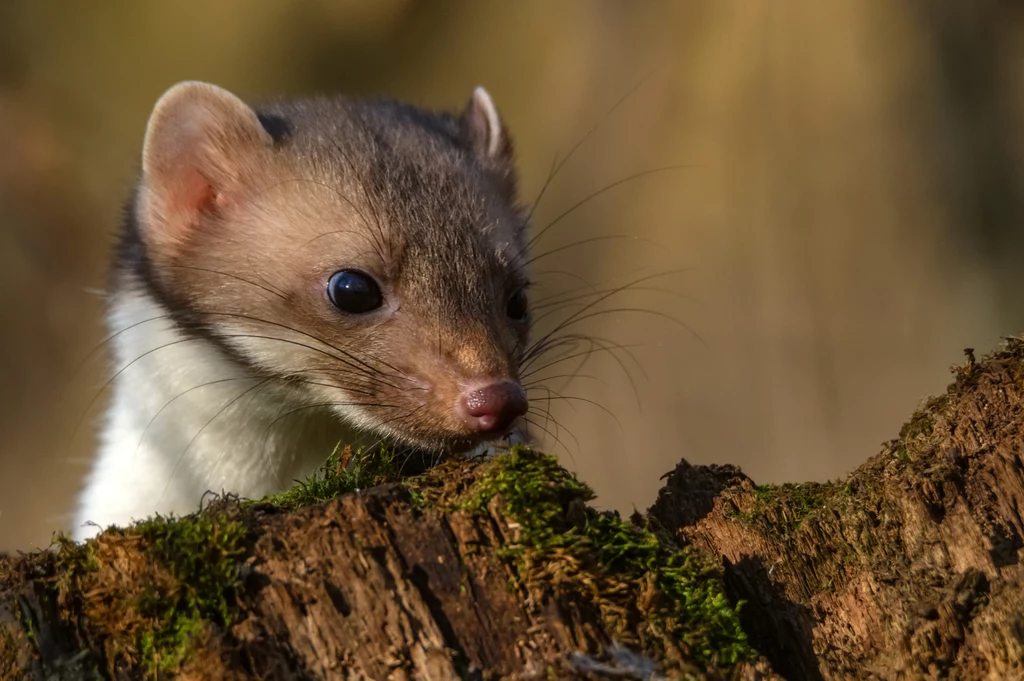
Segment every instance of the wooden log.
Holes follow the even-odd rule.
[[[747,644],[734,606],[724,597],[719,571],[705,557],[585,504],[592,492],[549,457],[519,449],[489,462],[451,461],[417,477],[351,492],[386,480],[394,464],[363,460],[339,475],[328,465],[321,477],[291,493],[256,504],[220,499],[198,515],[176,520],[155,519],[126,530],[109,530],[82,547],[60,539],[52,551],[0,561],[0,678],[28,678],[361,679],[738,678],[771,678],[770,667]]]
[[[82,547],[59,538],[50,551],[0,559],[0,679],[172,678],[213,679],[417,679],[708,678],[713,679],[1024,678],[1024,468],[1023,453],[1024,341],[1011,338],[1003,349],[977,363],[971,352],[946,394],[928,401],[882,451],[844,479],[827,483],[756,485],[733,466],[676,466],[649,512],[628,522],[586,506],[592,492],[549,457],[521,448],[490,461],[449,461],[420,475],[398,481],[395,462],[381,453],[333,458],[319,476],[280,496],[255,503],[224,497],[183,520],[156,518],[127,529],[110,529]]]
[[[917,678],[1024,679],[1024,460],[1024,410],[1024,341],[1010,338],[1003,349],[978,363],[969,349],[967,363],[954,369],[955,381],[942,396],[929,400],[879,453],[841,481],[760,487],[732,466],[693,467],[682,461],[671,474],[649,514],[677,538],[719,558],[731,598],[746,600],[742,619],[753,644],[789,679]]]

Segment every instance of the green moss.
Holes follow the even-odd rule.
[[[401,472],[396,464],[397,458],[394,449],[389,447],[361,448],[354,452],[347,447],[339,452],[338,448],[330,455],[324,465],[308,478],[283,492],[265,497],[256,503],[270,504],[286,510],[323,503],[343,495],[398,480]]]
[[[0,624],[0,679],[13,679],[21,677],[25,672],[18,663],[20,655],[20,647],[16,638],[10,627],[4,624]]]
[[[905,440],[912,440],[929,436],[932,434],[935,424],[935,420],[932,414],[923,410],[915,413],[911,418],[901,429],[899,436]]]
[[[34,649],[38,649],[38,638],[35,631],[32,619],[26,616],[19,603],[15,602],[12,608],[15,617],[22,628],[26,639]]]
[[[789,483],[781,485],[756,485],[753,489],[754,504],[746,510],[737,510],[733,517],[754,524],[770,524],[775,530],[782,529],[791,532],[799,528],[806,519],[826,506],[830,498],[837,494],[848,494],[849,491],[845,484],[831,482],[827,483]]]
[[[659,658],[668,670],[693,662],[728,665],[754,656],[740,627],[737,609],[725,599],[719,574],[706,558],[691,549],[675,547],[669,538],[622,521],[617,514],[596,512],[585,504],[594,497],[592,490],[558,465],[556,459],[519,447],[479,468],[456,458],[425,476],[403,480],[414,506],[485,513],[492,498],[500,496],[506,518],[518,524],[516,542],[502,554],[515,565],[517,577],[509,584],[514,592],[525,582],[554,588],[565,603],[596,610],[612,638]],[[69,614],[83,619],[106,644],[108,664],[138,664],[147,676],[177,672],[213,626],[228,627],[233,621],[240,582],[239,565],[246,547],[245,511],[231,500],[182,519],[157,517],[123,530],[109,530],[83,546],[59,539],[57,586]],[[353,453],[348,449],[334,454],[316,474],[287,492],[260,501],[286,509],[325,502],[337,496],[400,479],[394,453],[388,449]],[[93,587],[100,583],[107,585],[101,594]]]
[[[104,647],[109,676],[123,663],[139,666],[147,676],[176,671],[186,661],[211,623],[226,627],[232,623],[237,591],[240,587],[239,562],[244,552],[245,530],[234,502],[227,500],[196,514],[179,518],[155,517],[125,529],[112,528],[81,545],[60,534],[54,538],[57,600],[66,617],[82,621],[96,636],[107,641]]]
[[[157,517],[139,524],[132,528],[148,543],[147,556],[171,572],[174,584],[144,585],[136,600],[134,609],[153,624],[138,633],[137,647],[143,664],[149,670],[174,671],[188,656],[192,643],[204,629],[206,620],[225,627],[231,625],[236,591],[239,587],[239,559],[244,550],[245,529],[240,522],[212,512],[205,512],[177,519]]]
[[[51,546],[57,548],[56,559],[56,566],[58,570],[58,577],[54,585],[58,592],[66,590],[71,580],[99,570],[100,565],[95,553],[94,543],[77,544],[63,532],[59,532],[52,537]]]
[[[899,438],[892,443],[892,451],[901,462],[906,463],[918,459],[929,452],[934,444],[935,436],[936,416],[944,412],[948,405],[948,399],[944,396],[930,399],[921,409],[914,413],[908,422],[903,425],[899,433]]]
[[[572,590],[574,584],[579,596],[597,606],[610,631],[625,642],[635,639],[643,648],[659,648],[671,659],[731,665],[755,657],[741,628],[737,610],[725,597],[717,571],[704,557],[687,547],[682,549],[669,545],[652,532],[622,521],[617,514],[595,511],[584,504],[595,496],[590,488],[560,466],[554,458],[520,447],[495,459],[483,478],[460,504],[461,509],[482,512],[494,496],[502,498],[504,514],[519,524],[518,542],[508,553],[519,561],[519,574],[529,582],[532,570],[551,572],[570,559],[562,578],[555,581]],[[631,608],[638,609],[643,621],[631,621],[622,615]],[[677,647],[676,655],[664,648]]]

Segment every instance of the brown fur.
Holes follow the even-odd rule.
[[[316,99],[272,104],[253,110],[223,90],[200,84],[184,84],[163,97],[151,120],[144,156],[144,173],[117,270],[120,286],[144,286],[173,313],[180,327],[213,340],[233,359],[266,376],[294,378],[298,404],[353,402],[337,411],[357,425],[421,447],[466,449],[477,441],[453,409],[466,387],[490,380],[517,380],[517,356],[526,346],[528,323],[510,320],[505,313],[508,298],[527,283],[524,272],[525,217],[516,204],[511,145],[504,130],[486,130],[487,118],[474,97],[461,117],[428,112],[392,102]],[[384,307],[358,317],[339,312],[327,297],[327,281],[334,272],[352,267],[371,274],[383,289]],[[493,158],[479,142],[481,128],[503,137]]]

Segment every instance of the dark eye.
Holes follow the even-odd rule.
[[[506,310],[507,316],[511,319],[517,321],[524,321],[528,314],[528,302],[525,289],[521,288],[508,299]]]
[[[352,314],[360,314],[369,312],[378,308],[383,304],[383,298],[380,288],[373,278],[366,274],[355,270],[342,270],[333,274],[328,282],[328,294],[333,304],[341,311]]]

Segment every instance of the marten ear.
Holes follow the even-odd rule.
[[[460,118],[460,133],[464,142],[486,166],[497,172],[506,189],[510,194],[514,193],[515,184],[512,143],[489,93],[482,87],[476,87]]]
[[[273,140],[251,108],[234,95],[216,86],[198,82],[182,82],[170,88],[157,102],[148,123],[143,150],[142,211],[143,233],[154,246],[170,250],[185,241],[202,216],[223,209],[242,188],[259,150],[273,146]]]
[[[462,114],[460,121],[462,137],[471,149],[482,159],[489,161],[500,160],[509,151],[507,135],[497,110],[488,92],[482,87],[477,87]]]

